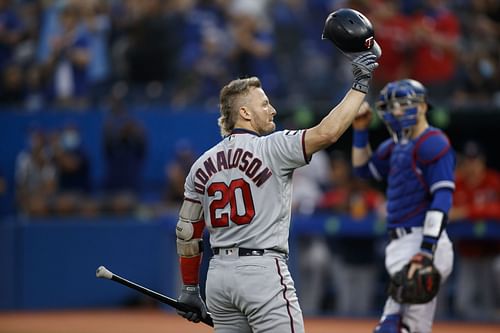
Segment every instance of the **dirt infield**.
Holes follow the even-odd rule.
[[[119,311],[103,310],[105,311],[69,311],[47,312],[0,312],[0,333],[107,333],[111,332],[128,333],[135,333],[139,332],[150,333],[194,333],[213,332],[210,328],[203,324],[193,324],[174,314],[156,310],[139,311],[135,310]],[[328,319],[324,318],[318,319],[306,318],[306,332],[311,333],[370,333],[375,325],[376,319],[344,319],[336,318]],[[494,325],[478,324],[459,322],[437,322],[432,332],[437,333],[500,333],[500,324]]]

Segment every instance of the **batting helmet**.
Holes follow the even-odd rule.
[[[322,39],[327,39],[331,41],[342,51],[347,54],[354,53],[365,52],[371,50],[379,58],[381,54],[381,50],[375,39],[374,30],[371,22],[361,12],[348,8],[341,8],[329,14],[326,20],[322,36]]]

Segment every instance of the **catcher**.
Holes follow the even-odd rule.
[[[385,266],[392,279],[388,290],[389,296],[386,302],[381,320],[373,332],[380,333],[398,333],[402,332],[425,333],[431,332],[436,306],[436,297],[440,284],[451,274],[453,259],[453,249],[445,229],[455,187],[454,178],[455,156],[448,139],[442,131],[429,125],[426,118],[426,114],[430,106],[426,99],[426,88],[416,80],[406,79],[387,84],[380,93],[376,106],[377,112],[386,125],[391,137],[380,144],[373,154],[369,144],[368,128],[373,114],[367,102],[363,103],[353,124],[352,162],[356,176],[386,181],[388,235],[390,240],[385,250]]]

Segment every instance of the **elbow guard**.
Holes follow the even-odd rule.
[[[194,257],[200,255],[203,249],[202,235],[205,225],[204,221],[202,218],[202,207],[199,203],[185,200],[180,210],[179,216],[179,220],[176,227],[177,245],[177,252],[179,256],[186,257]]]
[[[202,234],[205,226],[204,219],[194,223],[179,220],[176,227],[177,245],[177,252],[179,256],[188,257],[193,257],[199,255],[203,250],[203,245]]]

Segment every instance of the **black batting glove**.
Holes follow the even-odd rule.
[[[352,70],[354,77],[354,81],[352,87],[352,89],[359,91],[366,94],[369,88],[369,83],[372,77],[373,70],[377,68],[379,64],[377,62],[377,56],[371,52],[365,52],[358,56],[352,60]]]
[[[196,323],[200,322],[202,318],[206,318],[207,314],[207,309],[206,305],[202,299],[200,294],[199,285],[183,285],[182,288],[181,293],[178,299],[179,302],[190,306],[199,311],[185,311],[177,310],[177,313],[183,317],[188,320]]]

